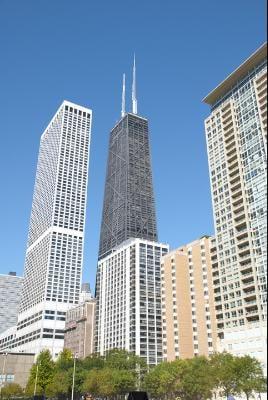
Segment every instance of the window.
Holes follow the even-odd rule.
[[[13,382],[14,382],[14,375],[12,374],[7,374],[6,376],[6,380],[8,383]]]

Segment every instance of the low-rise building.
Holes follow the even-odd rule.
[[[2,387],[9,383],[14,383],[19,384],[23,388],[25,388],[27,383],[30,371],[33,364],[34,364],[35,354],[31,353],[27,353],[11,352],[5,351],[0,353],[0,372],[1,370],[0,378],[0,383],[1,387]]]
[[[66,324],[64,340],[64,348],[70,349],[75,356],[79,358],[83,358],[93,353],[94,351],[94,343],[95,313],[95,309],[96,303],[94,299],[89,299],[75,307],[66,312]]]

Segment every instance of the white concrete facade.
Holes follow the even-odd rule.
[[[212,254],[212,266],[218,333],[221,340],[221,347],[235,354],[250,354],[258,358],[266,371],[267,308],[267,153],[267,44],[264,44],[204,99],[211,107],[211,113],[205,122],[215,230],[215,250]]]
[[[132,352],[141,357],[149,364],[154,365],[162,361],[163,354],[162,343],[161,290],[160,258],[168,252],[168,246],[160,243],[135,238],[125,241],[109,255],[98,262],[97,285],[98,291],[96,317],[96,351],[102,355],[112,349],[123,349]]]
[[[87,189],[89,155],[92,113],[89,109],[64,100],[53,118],[41,137],[30,224],[24,272],[24,280],[16,333],[7,346],[14,351],[24,351],[38,353],[47,347],[55,358],[63,348],[64,342],[65,314],[72,307],[78,304],[81,286]],[[0,349],[4,349],[6,344],[0,336]]]
[[[14,273],[10,273],[6,275],[1,273],[0,277],[0,334],[11,327],[15,325],[17,322],[21,293],[23,278],[18,276]]]

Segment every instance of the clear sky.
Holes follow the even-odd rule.
[[[168,243],[174,248],[191,241],[205,234],[213,234],[213,224],[203,121],[209,113],[209,107],[202,103],[202,98],[265,41],[265,0],[259,0],[113,0],[0,0],[0,113],[1,117],[0,174],[1,185],[0,208],[0,274],[13,270],[23,274],[23,269],[39,143],[41,134],[62,101],[66,99],[91,108],[93,112],[93,123],[90,162],[84,268],[84,279],[94,286],[103,196],[109,132],[120,116],[121,102],[121,81],[123,71],[127,74],[128,110],[130,106],[131,74],[133,53],[136,52],[138,106],[140,115],[149,118],[151,139],[154,185],[157,210],[159,237],[162,242]]]

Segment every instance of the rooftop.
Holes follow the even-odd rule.
[[[247,74],[252,69],[267,57],[267,42],[266,42],[259,48],[247,59],[233,72],[213,90],[206,96],[203,100],[206,104],[213,105],[218,99],[222,97],[230,90],[235,86],[237,82],[244,78]]]

